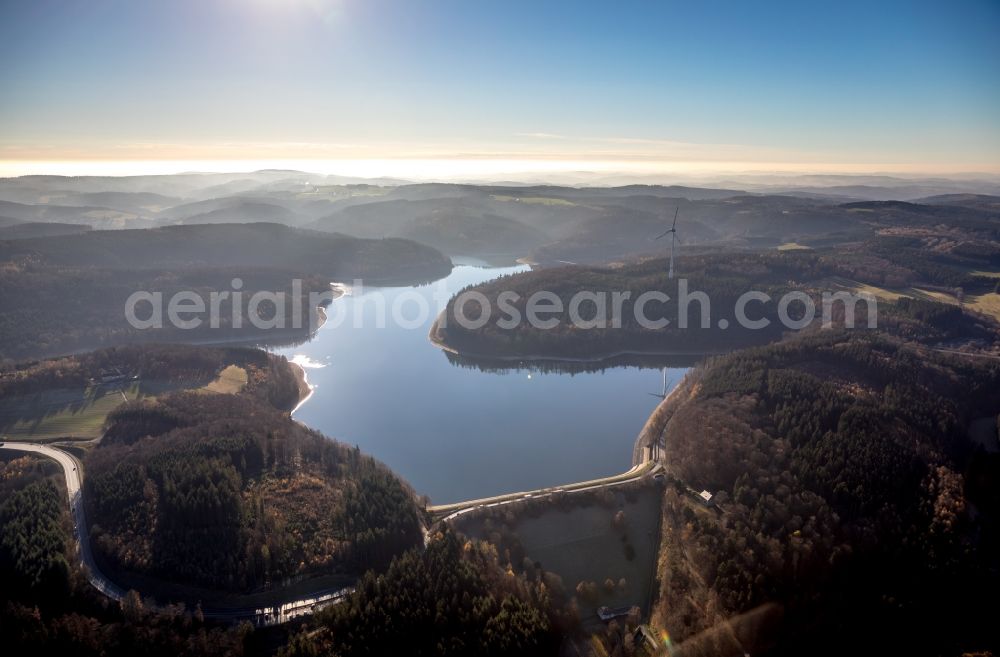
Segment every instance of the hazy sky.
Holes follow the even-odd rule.
[[[0,0],[0,158],[5,170],[39,170],[38,160],[331,160],[411,158],[411,162],[478,162],[480,167],[601,168],[642,171],[763,170],[946,172],[1000,170],[1000,0],[779,2],[691,0],[658,2],[337,0]]]

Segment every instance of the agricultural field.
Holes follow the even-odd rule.
[[[37,440],[68,439],[87,440],[100,438],[107,415],[124,402],[142,398],[148,398],[167,391],[187,387],[181,383],[134,381],[110,385],[96,385],[74,389],[70,388],[56,389],[34,394],[17,396],[0,401],[0,436],[6,440]]]

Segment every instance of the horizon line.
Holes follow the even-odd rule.
[[[523,176],[588,177],[621,177],[647,180],[653,178],[696,179],[753,176],[880,176],[906,179],[927,178],[985,178],[1000,179],[1000,164],[996,169],[962,166],[933,168],[923,165],[892,163],[865,164],[857,163],[735,162],[620,160],[518,159],[473,157],[427,158],[414,157],[376,158],[148,158],[0,159],[0,178],[9,179],[30,176],[97,177],[126,177],[160,175],[250,173],[269,171],[286,171],[311,175],[372,179],[387,178],[422,181],[485,180]]]

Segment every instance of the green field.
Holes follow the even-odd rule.
[[[126,388],[102,386],[83,389],[58,389],[35,394],[16,397],[4,401],[0,406],[0,432],[5,438],[15,440],[37,440],[53,438],[80,438],[89,439],[99,437],[107,415],[127,399],[135,399],[139,394],[139,385],[135,383]]]
[[[0,437],[11,440],[44,440],[64,438],[79,439],[95,439],[101,436],[104,423],[108,414],[127,400],[151,397],[163,392],[191,387],[183,383],[144,381],[110,385],[98,385],[75,389],[63,388],[27,395],[11,397],[0,402]]]

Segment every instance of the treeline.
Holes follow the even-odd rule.
[[[95,553],[114,572],[134,572],[192,584],[235,591],[253,590],[301,575],[321,573],[359,573],[370,567],[383,567],[392,556],[422,541],[419,514],[412,491],[380,463],[299,424],[251,394],[225,395],[178,393],[149,401],[129,403],[110,415],[106,440],[87,456],[86,498]]]
[[[975,449],[966,432],[972,418],[994,414],[1000,403],[1000,366],[927,355],[883,336],[835,333],[804,337],[711,359],[695,377],[696,394],[676,410],[665,431],[667,464],[678,485],[667,493],[664,518],[669,563],[657,619],[678,637],[688,636],[771,601],[784,604],[789,621],[778,654],[826,654],[822,638],[850,630],[877,642],[864,646],[867,651],[890,648],[910,654],[954,653],[991,646],[990,622],[995,606],[979,604],[970,592],[997,586],[1000,522],[996,506],[998,466],[996,456]],[[716,510],[705,510],[688,494],[705,488],[715,494]],[[913,637],[906,628],[933,624],[949,629],[932,637]]]
[[[291,640],[282,653],[286,657],[309,655],[336,655],[340,657],[393,655],[426,656],[549,656],[557,653],[560,643],[559,627],[562,620],[551,611],[554,607],[544,583],[506,572],[498,562],[495,548],[480,542],[465,542],[449,530],[432,538],[425,550],[412,550],[392,562],[385,574],[367,573],[358,584],[355,592],[343,603],[325,609],[315,616],[315,627],[308,626]]]

